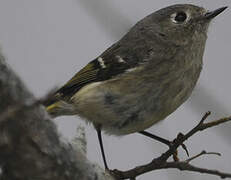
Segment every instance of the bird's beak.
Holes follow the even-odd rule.
[[[213,11],[207,12],[204,16],[205,19],[210,20],[212,19],[221,13],[226,9],[228,8],[228,6],[224,6],[226,7],[223,7]]]

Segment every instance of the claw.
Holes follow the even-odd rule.
[[[181,146],[185,151],[188,157],[189,157],[189,153],[187,148],[185,144],[181,144]],[[184,134],[183,133],[179,133],[177,137],[177,139],[180,139],[184,137]]]
[[[180,145],[182,146],[182,147],[185,151],[188,157],[189,157],[189,153],[187,148],[185,144]]]
[[[178,153],[178,151],[176,150],[173,155],[173,158],[175,162],[179,162]]]
[[[172,141],[172,144],[176,143],[177,141],[184,137],[184,134],[180,133],[176,136],[178,137]],[[183,148],[189,158],[189,152],[185,144],[181,144],[182,149]],[[174,158],[175,154],[173,154],[173,159],[175,160],[175,158],[178,159],[178,157],[176,158],[175,156]]]

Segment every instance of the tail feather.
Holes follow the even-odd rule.
[[[55,99],[57,100],[55,102],[54,100],[49,102],[48,101],[43,103],[43,104],[46,108],[47,112],[54,118],[58,116],[68,115],[72,115],[76,114],[76,113],[72,104],[69,103],[62,100]]]
[[[53,117],[54,117],[58,116],[58,112],[57,114],[60,104],[60,100],[58,99],[54,96],[47,96],[42,102],[42,103],[45,107],[48,113]]]
[[[59,99],[57,95],[57,92],[58,88],[54,87],[56,88],[51,89],[45,96],[42,100],[41,99],[43,105],[46,107],[47,107],[59,101]]]
[[[50,104],[47,106],[46,107],[47,112],[53,117],[55,117],[59,116],[60,112],[59,114],[60,108],[60,102],[58,101],[56,102],[55,102],[51,104]]]
[[[57,88],[49,92],[47,96],[42,100],[42,104],[46,107],[47,112],[54,118],[55,117],[65,115],[72,115],[76,114],[74,110],[74,109],[73,105],[64,100],[61,99],[59,93],[57,93]]]

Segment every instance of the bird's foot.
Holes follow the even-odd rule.
[[[172,141],[170,141],[167,139],[163,138],[159,136],[157,136],[146,131],[140,131],[139,133],[143,135],[158,141],[168,146],[170,150],[171,149],[176,149],[174,154],[173,157],[174,160],[177,161],[179,160],[178,155],[177,149],[175,147],[177,146],[178,147],[180,142],[181,142],[182,138],[184,138],[184,135],[181,133],[178,134],[176,138]],[[185,144],[180,144],[180,145],[185,151],[188,156],[189,156],[189,154],[187,148]]]
[[[182,133],[180,133],[177,135],[177,139],[176,137],[171,143],[170,141],[169,147],[170,149],[176,145],[184,136]],[[186,145],[182,143],[181,145],[180,143],[180,145],[186,153],[189,158],[189,153]],[[175,161],[179,161],[178,154],[178,150],[176,150],[173,155],[174,162]]]

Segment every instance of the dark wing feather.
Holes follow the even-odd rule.
[[[63,87],[56,92],[56,95],[61,98],[69,99],[71,97],[80,89],[86,85],[91,84],[89,83],[107,80],[120,74],[131,68],[135,67],[135,66],[138,62],[138,58],[135,54],[131,49],[121,49],[120,46],[115,44],[115,45],[110,48],[106,51],[98,58],[92,61],[84,67],[84,68],[74,75],[74,77],[67,82]],[[99,58],[102,58],[104,64],[103,67],[101,62],[100,64]]]

